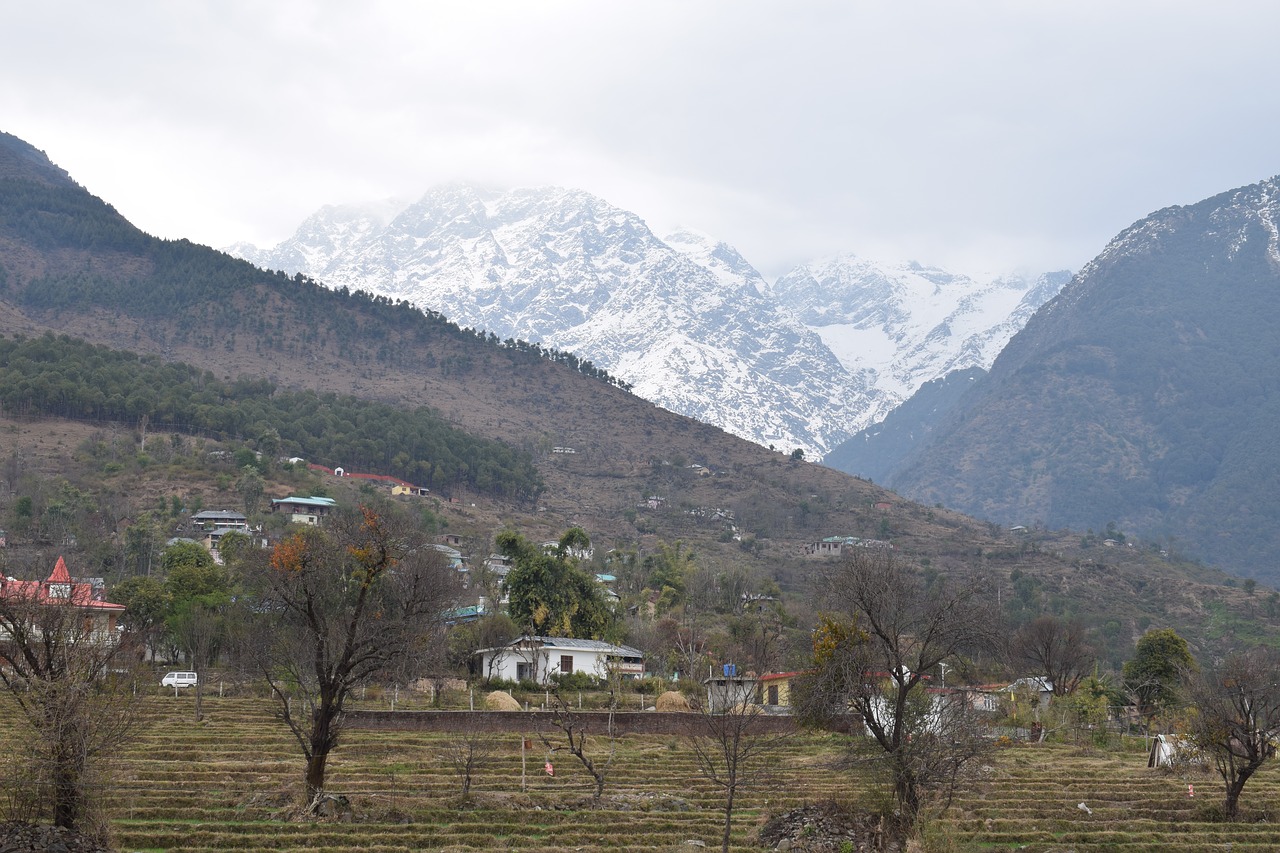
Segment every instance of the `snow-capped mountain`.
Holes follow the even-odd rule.
[[[958,367],[989,366],[1000,346],[1021,326],[1020,303],[1033,289],[1004,281],[985,285],[935,270],[910,273],[846,259],[799,269],[771,287],[734,248],[684,229],[660,240],[639,217],[582,191],[550,188],[489,192],[460,184],[434,188],[413,204],[327,206],[306,220],[294,236],[267,252],[242,243],[227,250],[263,267],[307,274],[329,286],[361,289],[437,310],[458,323],[575,352],[633,385],[638,396],[760,443],[817,456],[893,408],[921,384]],[[950,300],[920,301],[927,273],[958,282],[943,288]],[[862,288],[847,286],[859,262],[871,282]],[[929,310],[924,320],[914,318],[918,303]]]
[[[771,294],[821,337],[850,372],[867,372],[877,393],[867,425],[878,421],[926,383],[958,370],[989,367],[1011,337],[1023,327],[1033,312],[1057,293],[1071,277],[1069,271],[1046,273],[1031,279],[1019,276],[971,277],[913,263],[893,265],[877,263],[851,254],[805,264],[778,279]]]

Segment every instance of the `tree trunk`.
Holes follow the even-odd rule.
[[[334,745],[334,730],[333,725],[338,713],[334,705],[322,698],[320,705],[314,711],[310,741],[311,749],[307,762],[305,779],[308,803],[313,802],[316,796],[324,790],[328,755]]]
[[[73,758],[59,757],[53,780],[54,793],[53,812],[54,825],[69,830],[79,830],[84,810],[84,797],[81,788],[82,772]]]
[[[1238,800],[1243,786],[1237,782],[1227,785],[1224,803],[1224,815],[1227,820],[1234,820],[1238,815]]]
[[[914,825],[920,809],[920,792],[914,774],[904,768],[899,768],[895,776],[895,796],[901,810],[904,830],[908,830]]]
[[[312,803],[317,795],[323,792],[325,783],[327,757],[328,751],[314,752],[307,762],[305,779],[307,803]]]
[[[726,794],[725,819],[722,840],[722,853],[728,853],[730,844],[731,830],[731,825],[736,789],[736,785],[731,783],[727,788]]]
[[[1233,820],[1238,817],[1239,803],[1239,798],[1246,783],[1252,774],[1252,769],[1246,768],[1239,771],[1233,780],[1228,780],[1226,784],[1226,795],[1224,801],[1224,815],[1227,820]]]

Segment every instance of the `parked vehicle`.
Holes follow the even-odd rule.
[[[162,686],[166,687],[183,688],[196,686],[198,682],[198,677],[196,672],[179,672],[175,671],[166,673],[160,682]]]

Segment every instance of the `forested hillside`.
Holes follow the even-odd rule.
[[[278,390],[270,381],[243,378],[227,383],[186,364],[119,352],[47,332],[39,338],[0,339],[0,411],[17,416],[46,416],[132,423],[147,422],[152,430],[218,437],[223,440],[249,440],[273,455],[298,456],[329,467],[344,465],[399,477],[437,490],[464,483],[483,493],[518,500],[536,498],[543,485],[529,454],[493,440],[477,438],[447,424],[425,406],[409,411],[330,392]]]

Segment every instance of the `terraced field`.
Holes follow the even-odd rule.
[[[542,772],[548,754],[533,735],[522,778],[521,736],[498,734],[494,760],[476,775],[470,805],[459,804],[459,785],[439,753],[451,736],[437,733],[352,731],[331,761],[330,789],[351,799],[350,819],[300,820],[301,763],[296,748],[265,700],[206,698],[207,719],[194,723],[189,698],[158,697],[149,703],[143,735],[129,746],[107,801],[117,844],[124,851],[220,851],[599,850],[632,851],[682,848],[691,839],[718,847],[721,796],[699,779],[689,745],[674,735],[622,737],[601,806],[590,807],[590,779],[569,755],[554,755],[555,777]],[[1280,849],[1280,828],[1270,822],[1223,824],[1209,819],[1221,787],[1213,776],[1194,774],[1195,798],[1187,797],[1188,778],[1148,769],[1139,740],[1128,751],[1106,752],[1056,745],[1016,746],[1000,750],[981,783],[961,791],[948,815],[930,824],[925,850],[971,851],[1256,851]],[[752,848],[756,829],[766,814],[831,798],[847,800],[866,793],[858,776],[828,769],[828,760],[839,751],[840,736],[811,734],[794,738],[767,788],[747,793],[735,823],[734,846]],[[1247,787],[1242,807],[1255,814],[1274,807],[1280,794],[1280,774],[1268,768]]]
[[[1280,773],[1274,765],[1266,767],[1247,785],[1240,805],[1252,820],[1225,824],[1214,819],[1223,794],[1220,778],[1203,767],[1184,773],[1148,769],[1141,739],[1132,739],[1124,750],[1103,752],[1057,745],[1024,745],[1002,750],[984,785],[963,792],[938,829],[964,850],[1012,850],[1040,853],[1052,851],[1115,851],[1119,853],[1155,853],[1159,851],[1280,851]]]

